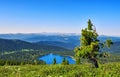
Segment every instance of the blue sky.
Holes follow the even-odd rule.
[[[92,19],[91,20],[96,27],[97,29],[98,34],[103,35],[109,35],[120,36],[120,0],[0,0],[0,33],[35,33],[48,32],[52,33],[56,32],[63,33],[81,33],[81,29],[87,27],[87,23],[88,19]]]

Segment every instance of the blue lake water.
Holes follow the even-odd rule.
[[[56,62],[57,64],[61,64],[63,59],[64,58],[69,61],[69,64],[75,64],[75,60],[72,60],[74,59],[68,56],[62,56],[54,54],[50,53],[52,54],[45,55],[39,58],[39,60],[42,60],[46,62],[46,64],[52,64],[53,63],[53,59],[56,58]]]

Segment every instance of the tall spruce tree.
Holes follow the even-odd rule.
[[[97,34],[95,26],[93,25],[90,19],[88,21],[88,27],[84,29],[82,29],[81,37],[80,41],[81,39],[81,46],[80,47],[76,47],[75,50],[75,54],[76,52],[75,56],[82,58],[86,58],[90,60],[91,62],[92,60],[92,62],[97,69],[99,67],[97,57],[99,55],[100,47],[102,47],[106,46],[110,48],[110,47],[112,43],[112,41],[111,40],[107,40],[106,43],[100,43],[100,41],[98,39],[98,34]]]

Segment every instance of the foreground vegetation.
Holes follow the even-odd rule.
[[[15,66],[0,66],[0,77],[89,77],[87,76],[92,77],[120,77],[120,62],[115,62],[111,63],[101,64],[99,68],[92,68],[94,67],[90,64],[73,65],[31,65]]]

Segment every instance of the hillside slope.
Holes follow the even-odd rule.
[[[56,46],[52,46],[44,44],[39,44],[31,43],[20,40],[12,39],[13,40],[7,39],[0,39],[0,51],[12,51],[26,49],[32,49],[37,50],[50,51],[68,51],[70,50],[60,47]]]
[[[56,41],[41,41],[36,43],[39,44],[48,45],[61,47],[72,50],[73,49],[77,46],[72,43],[68,43]]]
[[[105,48],[103,48],[102,51],[107,51],[113,53],[120,53],[120,42],[113,42],[113,45],[109,48],[111,49]]]

